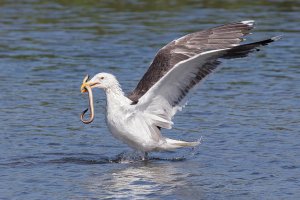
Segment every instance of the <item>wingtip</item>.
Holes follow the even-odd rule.
[[[284,35],[278,35],[280,36],[275,36],[271,38],[272,41],[276,41],[280,40],[283,36]]]
[[[246,20],[239,22],[241,23],[252,27],[253,26],[254,26],[255,21],[253,20]]]

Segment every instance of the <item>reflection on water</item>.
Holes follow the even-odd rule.
[[[187,184],[186,180],[190,173],[186,172],[180,171],[171,164],[165,163],[153,163],[141,162],[126,167],[122,169],[112,170],[103,175],[94,175],[90,177],[87,182],[87,186],[90,191],[98,195],[102,198],[106,197],[119,199],[121,198],[132,199],[136,199],[144,197],[151,197],[155,198],[158,190],[160,190],[160,195],[165,195],[167,196],[175,192],[177,188],[179,188]]]

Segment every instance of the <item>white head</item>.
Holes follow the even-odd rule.
[[[81,88],[81,92],[86,92],[86,91],[85,87],[96,88],[101,88],[105,90],[115,88],[119,88],[119,83],[114,75],[107,73],[99,73],[95,75],[91,80],[87,81],[88,77],[88,76],[85,78],[82,84]]]
[[[97,73],[92,79],[88,81],[89,77],[88,75],[84,78],[81,87],[81,93],[88,92],[89,96],[89,101],[90,117],[88,120],[84,120],[84,116],[88,109],[87,109],[81,114],[81,118],[82,122],[87,124],[92,122],[94,118],[94,106],[93,99],[92,88],[101,88],[105,90],[107,94],[109,93],[111,94],[124,95],[119,85],[119,83],[116,78],[112,74],[106,73]]]

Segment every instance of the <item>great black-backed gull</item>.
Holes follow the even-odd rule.
[[[160,128],[171,129],[173,124],[172,119],[176,112],[182,108],[187,102],[187,94],[196,86],[208,75],[217,69],[220,63],[219,59],[228,59],[245,57],[251,52],[281,38],[278,36],[268,39],[248,44],[240,44],[242,37],[248,34],[253,27],[255,21],[251,20],[228,24],[186,35],[178,39],[174,40],[159,50],[149,68],[140,81],[135,89],[128,95],[124,94],[117,79],[112,74],[104,73],[97,74],[89,81],[88,76],[84,78],[81,88],[81,92],[88,92],[90,101],[90,119],[84,120],[84,115],[88,109],[83,112],[80,119],[85,123],[89,123],[93,121],[94,115],[92,88],[102,88],[106,93],[107,102],[106,111],[106,119],[108,127],[113,136],[135,149],[145,153],[146,157],[148,152],[157,151],[171,150],[182,147],[192,147],[198,145],[200,142],[189,142],[171,139],[162,136]]]

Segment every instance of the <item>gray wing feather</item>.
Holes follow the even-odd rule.
[[[194,56],[203,52],[212,50],[228,48],[238,46],[241,41],[243,36],[249,33],[249,32],[253,27],[253,21],[245,21],[225,25],[189,34],[171,42],[159,50],[150,66],[147,71],[139,82],[136,88],[127,96],[134,102],[132,103],[137,103],[139,98],[143,95],[163,76],[173,67],[179,62],[190,58]],[[199,74],[197,76],[199,77],[199,81],[194,81],[193,83],[190,83],[190,87],[192,87],[196,84],[209,73],[215,69],[218,63],[217,61],[213,61],[206,66],[211,66],[212,70],[203,68],[203,70],[199,70]]]

